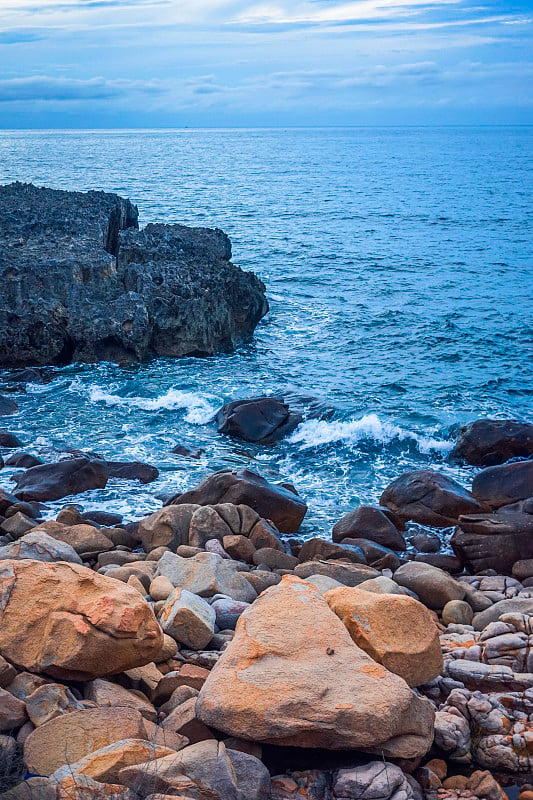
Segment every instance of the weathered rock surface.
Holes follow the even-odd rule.
[[[396,551],[403,551],[407,548],[404,538],[382,509],[369,506],[361,506],[343,517],[333,527],[333,542],[341,542],[346,538],[365,538]]]
[[[142,484],[146,484],[156,480],[159,475],[159,470],[152,465],[139,462],[120,462],[106,461],[109,473],[109,477],[130,480],[137,480]]]
[[[222,231],[171,225],[151,224],[139,232],[137,208],[128,200],[102,192],[65,192],[16,183],[0,187],[1,276],[3,288],[0,304],[0,365],[63,364],[71,361],[136,360],[153,356],[180,356],[188,354],[209,354],[231,348],[250,337],[258,321],[268,310],[263,284],[251,273],[245,273],[231,263],[231,243]]]
[[[28,560],[7,560],[0,563],[0,654],[16,665],[33,672],[48,674],[59,679],[88,680],[145,664],[157,657],[163,647],[163,634],[150,607],[137,591],[115,580],[107,578],[84,567],[63,562],[45,563]]]
[[[181,587],[192,593],[201,597],[211,597],[217,594],[222,594],[246,602],[253,602],[256,596],[256,592],[238,569],[239,565],[235,562],[223,559],[218,554],[202,552],[191,558],[183,558],[167,551],[159,561],[158,574],[169,579],[174,587]]]
[[[465,515],[460,517],[459,526],[455,530],[450,542],[453,549],[470,572],[476,573],[491,569],[510,574],[514,563],[522,559],[533,558],[533,515],[516,512],[487,515]]]
[[[168,500],[166,506],[185,503],[203,505],[229,504],[249,506],[261,517],[272,521],[282,533],[289,533],[297,531],[307,511],[307,505],[298,495],[282,486],[272,484],[253,472],[244,469],[239,471],[221,470],[208,477],[197,487],[183,494],[177,495]]]
[[[301,414],[291,412],[288,405],[281,399],[274,397],[262,396],[256,398],[234,401],[223,406],[216,414],[216,421],[219,433],[225,434],[248,441],[264,444],[273,444],[292,432],[302,419]]]
[[[141,739],[126,738],[108,745],[92,752],[78,761],[61,767],[51,775],[52,780],[58,781],[69,775],[86,775],[98,781],[108,783],[119,783],[119,774],[121,769],[130,766],[156,760],[176,753],[171,749],[157,744],[157,743]]]
[[[403,473],[384,490],[379,502],[390,509],[404,521],[410,520],[431,526],[444,527],[455,525],[460,515],[464,514],[481,513],[486,510],[483,504],[467,490],[451,478],[431,470],[426,469]]]
[[[495,509],[524,500],[533,496],[533,460],[526,460],[487,468],[474,477],[472,488],[472,492],[479,501],[491,509]]]
[[[15,401],[10,398],[0,395],[0,416],[6,416],[15,413],[18,409],[18,405]]]
[[[441,569],[421,562],[410,562],[401,566],[394,574],[394,582],[414,592],[427,607],[440,610],[451,600],[462,600],[466,592],[465,587]]]
[[[411,686],[418,686],[436,677],[442,672],[443,662],[438,631],[432,616],[425,606],[412,598],[400,595],[371,593],[357,588],[341,588],[328,591],[324,597],[330,607],[342,621],[356,645],[388,670],[400,676]]]
[[[169,596],[159,614],[158,619],[164,632],[171,636],[177,641],[192,649],[200,650],[206,647],[213,635],[216,618],[216,613],[204,599],[178,586]]]
[[[210,674],[198,698],[197,713],[202,721],[233,736],[281,745],[343,749],[356,748],[391,756],[414,757],[426,753],[432,741],[433,710],[428,702],[416,696],[403,680],[378,664],[354,644],[344,626],[314,587],[291,577],[285,577],[280,584],[268,590],[240,617],[234,638]]]
[[[467,463],[477,466],[487,467],[501,464],[514,457],[527,457],[533,454],[533,424],[516,420],[498,419],[480,419],[462,428],[452,455],[464,459]]]
[[[67,496],[80,493],[92,489],[105,488],[109,476],[109,472],[106,462],[96,458],[80,457],[34,467],[12,477],[16,487],[14,493],[18,499],[25,501],[36,501],[43,502],[57,500]]]
[[[82,561],[72,546],[56,539],[43,532],[29,532],[11,544],[0,547],[0,561],[11,559],[30,559],[43,562],[65,561],[81,565]]]

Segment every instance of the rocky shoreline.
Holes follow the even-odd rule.
[[[329,540],[297,536],[308,507],[294,486],[273,484],[249,470],[216,472],[188,492],[169,497],[161,509],[133,523],[105,509],[84,513],[74,495],[105,483],[111,474],[148,483],[154,476],[150,464],[107,462],[96,454],[71,451],[54,463],[41,464],[6,430],[0,436],[4,462],[20,467],[12,494],[0,491],[0,791],[5,798],[80,798],[224,800],[448,800],[505,800],[505,786],[515,787],[509,796],[532,800],[533,785],[533,426],[518,421],[481,419],[461,431],[452,457],[480,466],[470,491],[442,473],[428,469],[405,473],[384,488],[379,506],[359,506],[336,522]],[[282,399],[254,398],[222,408],[216,418],[222,432],[245,441],[276,441],[299,423]],[[55,520],[42,520],[47,500],[68,499]],[[442,548],[442,529],[452,527],[451,553]],[[410,522],[423,524],[425,532],[412,533]]]

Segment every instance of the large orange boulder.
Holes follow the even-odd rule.
[[[163,647],[163,634],[151,608],[138,591],[121,582],[108,578],[82,566],[66,562],[46,563],[30,560],[7,560],[0,563],[0,654],[13,664],[31,672],[48,674],[56,678],[70,680],[89,680],[147,664],[157,658]]]
[[[420,757],[432,746],[434,713],[430,702],[416,695],[400,677],[389,672],[354,644],[347,630],[315,587],[292,576],[285,576],[280,584],[265,591],[240,617],[234,638],[206,680],[197,702],[197,715],[206,724],[240,738],[278,745],[336,749],[359,749],[390,757]]]
[[[411,686],[418,686],[440,675],[443,668],[443,660],[438,630],[432,615],[426,607],[411,597],[394,594],[381,594],[365,591],[360,588],[339,587],[328,591],[324,597],[329,606],[342,621],[354,642],[374,660],[401,677]]]

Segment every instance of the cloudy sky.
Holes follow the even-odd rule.
[[[205,126],[526,123],[533,122],[533,0],[273,0],[0,0],[0,127],[162,127]]]

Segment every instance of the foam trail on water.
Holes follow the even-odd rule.
[[[360,419],[345,421],[310,420],[302,423],[289,438],[291,442],[301,444],[303,449],[317,447],[335,442],[344,442],[348,444],[354,444],[365,439],[372,439],[379,443],[386,444],[394,440],[414,440],[421,452],[426,453],[435,450],[446,452],[452,448],[453,443],[419,435],[413,432],[405,430],[390,422],[384,422],[374,413],[368,413]]]
[[[188,409],[184,419],[190,423],[199,425],[206,424],[212,420],[216,410],[202,394],[174,389],[169,389],[166,393],[155,398],[148,398],[136,396],[130,397],[124,397],[107,392],[100,387],[95,386],[89,389],[89,395],[91,402],[103,402],[109,406],[119,406],[135,408],[147,411]]]

